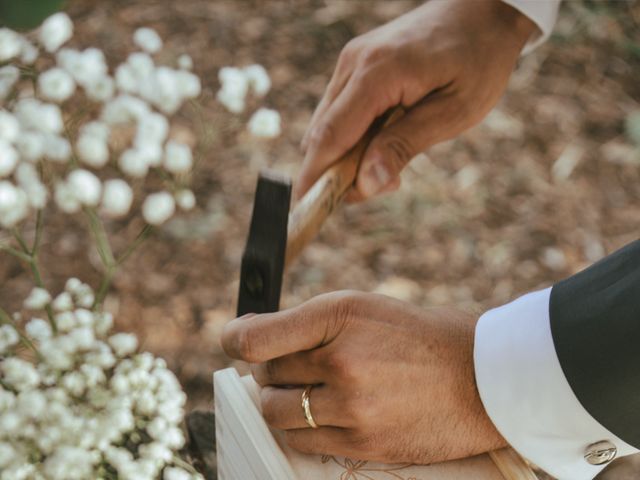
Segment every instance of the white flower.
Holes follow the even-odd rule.
[[[74,306],[72,296],[67,292],[62,292],[53,300],[52,305],[53,309],[57,311],[64,312],[71,310]]]
[[[75,80],[79,84],[86,89],[91,89],[94,83],[101,81],[108,73],[108,68],[104,54],[100,49],[94,48],[88,48],[81,52],[69,49],[64,49],[57,54],[56,58],[59,65],[66,70]]]
[[[103,312],[99,313],[96,313],[94,317],[94,326],[95,330],[98,335],[104,335],[112,328],[113,324],[113,317],[111,313],[107,312]]]
[[[118,66],[115,73],[115,82],[117,87],[121,92],[128,93],[137,93],[138,89],[138,81],[136,77],[135,72],[131,65],[125,63]]]
[[[34,165],[27,163],[20,163],[14,175],[19,185],[24,191],[27,194],[29,203],[34,209],[43,209],[46,205],[49,193],[46,187],[41,181]]]
[[[149,195],[145,200],[142,208],[143,216],[146,222],[152,225],[160,225],[169,219],[175,213],[175,201],[173,197],[170,193],[165,191]]]
[[[0,139],[0,178],[5,177],[11,174],[14,170],[18,162],[19,158],[18,153],[13,147],[13,146],[4,140]]]
[[[13,346],[18,343],[20,338],[19,335],[13,326],[7,324],[0,326],[0,354],[4,354],[8,348]]]
[[[222,67],[218,73],[218,78],[224,90],[235,96],[244,98],[248,92],[249,84],[249,80],[243,70],[235,67]]]
[[[93,464],[98,463],[99,459],[88,451],[81,448],[64,445],[57,448],[51,456],[47,457],[44,463],[44,470],[47,474],[46,478],[53,480],[80,480],[94,477],[93,473]]]
[[[81,161],[95,168],[101,168],[109,161],[109,151],[107,139],[98,135],[83,132],[80,135],[76,144],[76,150]]]
[[[249,86],[249,80],[246,75],[241,69],[233,67],[223,67],[218,74],[219,80],[222,86],[217,95],[218,100],[230,111],[234,113],[239,113],[243,111],[245,106],[245,99]]]
[[[32,318],[26,325],[25,329],[28,335],[32,338],[37,341],[42,341],[51,337],[52,333],[52,329],[50,324],[46,321],[42,319],[38,318]]]
[[[17,402],[17,410],[24,416],[36,419],[40,417],[45,412],[47,401],[43,393],[38,390],[29,390],[31,391],[22,392],[18,395]]]
[[[0,181],[0,225],[6,228],[11,228],[26,217],[28,213],[28,200],[27,196],[23,190],[14,186],[13,184],[7,181]]]
[[[196,203],[196,199],[194,194],[191,190],[187,189],[183,189],[176,192],[175,197],[176,202],[179,208],[183,210],[188,211],[194,208]]]
[[[0,139],[10,143],[14,142],[19,138],[20,132],[20,125],[18,121],[15,116],[5,110],[0,110]]]
[[[71,330],[68,335],[70,339],[74,342],[77,350],[86,350],[91,348],[95,340],[95,337],[93,331],[90,327],[85,326]],[[76,320],[78,317],[77,312],[76,314]]]
[[[224,105],[230,112],[238,114],[244,111],[245,107],[245,98],[234,95],[223,89],[218,92],[217,97],[218,101]]]
[[[74,315],[76,318],[78,325],[85,327],[93,326],[94,322],[94,317],[93,313],[85,308],[79,308],[74,311]],[[91,307],[91,305],[88,305],[87,308]]]
[[[55,316],[55,322],[57,327],[59,331],[64,332],[68,332],[77,326],[77,320],[74,314],[70,310],[65,310]],[[68,337],[58,337],[58,341],[64,340],[65,341],[70,341]],[[67,298],[67,293],[61,294],[60,298]],[[75,351],[75,345],[71,350]],[[55,301],[54,303],[54,308],[56,308]]]
[[[48,291],[43,288],[38,287],[34,287],[28,296],[23,302],[24,308],[32,310],[38,310],[43,309],[49,302],[50,304],[52,298]]]
[[[81,204],[93,207],[98,205],[101,197],[102,190],[102,186],[99,178],[89,171],[81,169],[78,169],[71,172],[67,178],[67,182],[70,188],[72,188],[76,196]]]
[[[122,333],[118,333],[113,335],[109,339],[109,343],[113,349],[116,354],[121,357],[126,356],[132,353],[137,349],[138,343],[136,336],[134,334]]]
[[[54,104],[41,104],[36,113],[38,117],[35,123],[37,128],[44,132],[58,134],[63,131],[64,125],[60,108]]]
[[[269,76],[264,67],[258,64],[254,64],[246,67],[243,70],[253,91],[257,96],[261,97],[267,94],[271,87],[271,81]]]
[[[192,154],[189,146],[172,140],[167,142],[165,149],[164,162],[164,166],[167,171],[174,173],[183,173],[189,171],[192,167],[193,162],[192,158]]]
[[[166,445],[173,449],[179,449],[183,447],[185,442],[184,434],[180,428],[174,427],[170,427],[166,432],[164,437],[160,441]]]
[[[137,46],[150,53],[156,53],[161,49],[163,44],[162,40],[155,30],[148,28],[140,28],[135,31],[134,36],[134,42]]]
[[[185,70],[192,70],[193,68],[193,61],[191,57],[187,54],[182,54],[177,58],[177,63],[179,68]]]
[[[178,71],[176,74],[177,86],[181,94],[185,98],[194,98],[198,96],[201,92],[201,85],[199,77],[192,73],[187,71]]]
[[[31,162],[36,162],[44,155],[45,141],[44,135],[40,133],[31,131],[22,131],[15,144],[15,145],[21,156],[24,159]]]
[[[106,75],[105,76],[98,78],[84,87],[87,95],[91,100],[99,102],[105,102],[112,98],[115,92],[115,82],[110,76]]]
[[[102,209],[108,216],[115,217],[125,216],[129,211],[131,207],[133,199],[133,191],[126,181],[119,179],[113,179],[105,182],[102,203]]]
[[[51,16],[44,21],[41,27],[39,37],[41,43],[47,52],[53,52],[59,49],[60,46],[70,39],[73,34],[73,24],[68,15],[62,12],[60,12]]]
[[[54,67],[41,74],[38,78],[38,87],[44,98],[57,102],[62,102],[66,100],[72,95],[75,90],[75,83],[72,77],[64,70],[62,68]]]
[[[169,123],[166,117],[160,114],[151,111],[150,113],[141,117],[137,125],[136,137],[134,141],[135,145],[150,143],[160,144],[164,142],[169,131]]]
[[[4,442],[0,442],[0,469],[8,467],[12,461],[13,461],[17,458],[19,458],[17,453],[10,443]]]
[[[28,65],[32,65],[37,59],[39,54],[39,50],[29,41],[23,37],[21,39],[21,47],[20,60],[22,64]]]
[[[150,55],[140,52],[133,52],[127,59],[127,63],[132,69],[135,78],[139,81],[141,81],[153,74],[155,67],[154,62]],[[140,85],[140,88],[144,88],[144,85]]]
[[[140,91],[140,94],[148,101],[163,112],[169,114],[175,113],[180,106],[182,100],[180,88],[178,81],[177,71],[167,67],[161,66],[156,68],[153,74],[149,79],[150,84]]]
[[[78,212],[81,208],[81,204],[72,188],[65,182],[58,182],[55,186],[54,199],[58,207],[64,212],[70,214]]]
[[[250,133],[258,137],[271,138],[278,136],[281,132],[281,121],[279,113],[274,110],[265,108],[261,108],[254,113],[249,122],[248,126]]]
[[[180,468],[174,467],[168,467],[164,469],[163,476],[163,480],[193,480],[190,474],[184,470]]]
[[[72,150],[71,145],[67,139],[60,136],[48,134],[44,136],[44,149],[47,158],[58,163],[67,163],[70,158]]]
[[[128,95],[119,95],[119,96],[107,102],[102,113],[102,120],[109,124],[113,124],[126,123],[130,121],[140,119],[149,114],[150,108],[146,102],[138,98]]]
[[[12,65],[7,65],[0,68],[0,100],[5,98],[11,91],[13,87],[20,77],[20,72],[18,68]]]
[[[147,175],[149,168],[149,163],[145,154],[139,148],[131,148],[124,151],[120,157],[118,164],[123,173],[134,178],[142,178]]]
[[[21,49],[21,38],[19,34],[7,28],[0,28],[0,62],[4,62],[11,59],[19,54]]]
[[[38,373],[32,364],[24,360],[14,357],[5,358],[0,364],[0,368],[4,374],[3,380],[9,385],[20,391],[26,390],[35,387],[39,384],[40,378]]]

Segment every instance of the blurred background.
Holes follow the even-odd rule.
[[[546,44],[522,60],[502,101],[483,123],[457,139],[431,148],[411,163],[399,192],[367,203],[342,208],[329,219],[322,232],[286,276],[282,307],[293,306],[323,292],[346,288],[385,293],[422,306],[454,304],[481,311],[564,278],[638,237],[640,218],[640,2],[628,1],[603,2],[565,1],[553,36]],[[67,10],[77,26],[71,47],[100,46],[112,62],[121,62],[132,47],[133,30],[146,25],[159,31],[170,51],[190,53],[204,85],[202,97],[182,110],[176,121],[191,129],[198,143],[198,161],[192,181],[199,207],[169,222],[132,257],[116,277],[105,307],[117,315],[118,328],[138,333],[144,349],[165,357],[189,394],[190,407],[212,407],[212,372],[230,364],[218,345],[223,324],[234,317],[240,260],[247,232],[258,170],[269,166],[295,176],[302,158],[298,145],[315,106],[324,91],[341,48],[349,39],[406,12],[421,2],[412,1],[339,0],[335,1],[69,0]],[[262,104],[281,111],[285,133],[274,141],[257,141],[244,128],[249,114],[232,117],[215,100],[219,67],[244,65],[262,63],[271,75],[274,86]],[[49,216],[42,256],[46,282],[54,293],[61,289],[67,276],[75,275],[97,287],[100,277],[100,261],[80,226],[83,216]],[[3,256],[0,262],[0,304],[16,310],[31,288],[30,275],[13,257]],[[134,217],[107,224],[116,244],[130,240],[141,228],[141,219]]]

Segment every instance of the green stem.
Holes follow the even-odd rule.
[[[186,470],[190,473],[193,474],[197,474],[198,472],[193,466],[183,459],[176,455],[174,455],[172,461],[175,466],[182,468]]]
[[[107,268],[114,266],[116,263],[108,238],[106,231],[103,224],[94,210],[86,207],[85,212],[88,218],[91,231],[96,241],[96,246],[101,259],[104,266]]]
[[[42,229],[42,216],[39,210],[36,229],[36,237],[34,240],[34,246],[32,250],[29,249],[20,232],[16,228],[13,231],[14,236],[24,251],[20,258],[29,264],[36,286],[40,288],[45,288],[41,273],[38,264],[38,250],[41,234],[37,231]],[[54,312],[50,304],[46,304],[45,308],[48,318],[54,332],[57,332],[57,326],[55,322]],[[4,249],[10,253],[16,254],[6,249],[12,247],[5,247]],[[18,253],[22,252],[14,251]]]
[[[31,256],[20,251],[10,246],[6,245],[0,244],[0,250],[4,251],[28,263],[31,261]]]
[[[149,225],[145,225],[136,238],[118,258],[116,262],[118,266],[122,264],[151,234],[153,231],[153,226]]]
[[[31,255],[36,255],[39,249],[41,241],[43,228],[43,214],[42,210],[38,210],[37,213],[36,224],[36,228],[33,245],[31,251]]]
[[[107,268],[102,278],[101,283],[97,292],[95,298],[92,308],[93,310],[97,310],[102,304],[107,294],[117,267],[115,266]]]
[[[22,236],[17,228],[13,228],[13,234],[18,243],[22,249],[26,254],[30,254],[30,251],[26,243],[22,237]]]
[[[27,348],[33,351],[40,361],[44,358],[40,353],[33,343],[18,327],[16,323],[13,319],[5,310],[0,307],[0,324],[9,324],[13,326],[20,337],[21,343]]]

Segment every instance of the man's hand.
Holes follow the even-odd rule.
[[[387,24],[350,41],[341,52],[335,71],[325,93],[314,114],[302,142],[306,154],[297,185],[297,196],[306,192],[325,170],[360,139],[375,118],[393,106],[403,105],[409,112],[399,121],[385,129],[375,137],[364,156],[351,200],[363,199],[378,193],[395,189],[400,185],[399,173],[414,156],[433,144],[452,138],[480,121],[492,108],[503,93],[521,50],[536,27],[529,19],[499,0],[447,0],[431,1]]]
[[[252,363],[252,374],[262,387],[261,400],[264,417],[271,426],[285,430],[286,441],[294,448],[303,452],[341,455],[390,463],[407,462],[423,464],[469,456],[504,446],[505,442],[493,426],[482,405],[475,385],[473,361],[473,342],[476,317],[455,308],[439,308],[424,310],[382,295],[347,292],[339,292],[319,296],[298,307],[275,313],[258,315],[250,314],[230,322],[225,329],[222,340],[225,351],[232,357]],[[314,385],[310,394],[311,412],[319,428],[314,430],[307,426],[301,407],[301,394],[305,385]]]

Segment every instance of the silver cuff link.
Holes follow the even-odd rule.
[[[604,440],[590,445],[585,450],[584,458],[589,464],[597,466],[608,464],[617,456],[617,448],[612,442]]]

